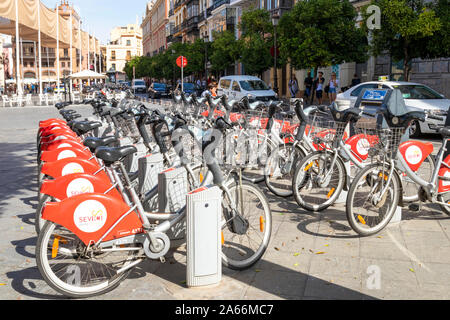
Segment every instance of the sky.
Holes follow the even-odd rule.
[[[73,5],[81,16],[82,20],[82,30],[86,31],[90,30],[90,33],[99,39],[102,44],[106,44],[109,39],[110,30],[118,26],[124,26],[127,24],[136,23],[136,18],[138,18],[138,23],[142,23],[142,17],[145,13],[145,11],[147,0],[69,0],[69,4]],[[41,0],[42,3],[48,7],[53,9],[62,1],[60,0]]]

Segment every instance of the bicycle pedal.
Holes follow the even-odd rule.
[[[418,204],[410,204],[408,208],[409,208],[410,212],[411,211],[417,212],[420,211],[420,205]]]

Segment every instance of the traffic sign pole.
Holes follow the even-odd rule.
[[[181,60],[181,87],[183,94],[184,92],[184,57],[182,57]]]

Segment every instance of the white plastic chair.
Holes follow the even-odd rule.
[[[39,94],[39,99],[41,107],[42,106],[44,102],[48,107],[48,95],[47,93],[45,94]]]
[[[10,98],[6,95],[2,95],[3,105],[3,107],[6,107],[6,104],[9,104],[11,108],[12,106],[12,102]]]
[[[73,94],[72,92],[72,102],[74,103],[78,103],[76,102],[80,103],[82,101],[81,98],[80,94],[78,92],[74,92]]]
[[[16,106],[16,108],[19,104],[18,96],[16,95],[12,95],[11,100],[12,107]]]
[[[32,96],[32,94],[27,94],[26,97],[25,101],[25,105],[33,105]]]

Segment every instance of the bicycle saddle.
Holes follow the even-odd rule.
[[[117,138],[113,136],[109,136],[109,137],[100,138],[92,137],[88,137],[84,140],[83,144],[87,147],[94,153],[97,148],[111,145],[113,143],[117,142]]]
[[[78,122],[73,125],[73,130],[79,135],[81,135],[93,130],[102,126],[102,123],[98,122]]]
[[[64,109],[63,108],[68,106],[71,105],[71,102],[62,102],[60,103],[56,103],[55,106],[58,110]]]
[[[127,156],[136,153],[137,151],[136,147],[132,146],[116,147],[118,148],[104,147],[104,146],[96,149],[95,153],[98,158],[103,160],[107,166],[117,161],[119,161],[126,157]]]

